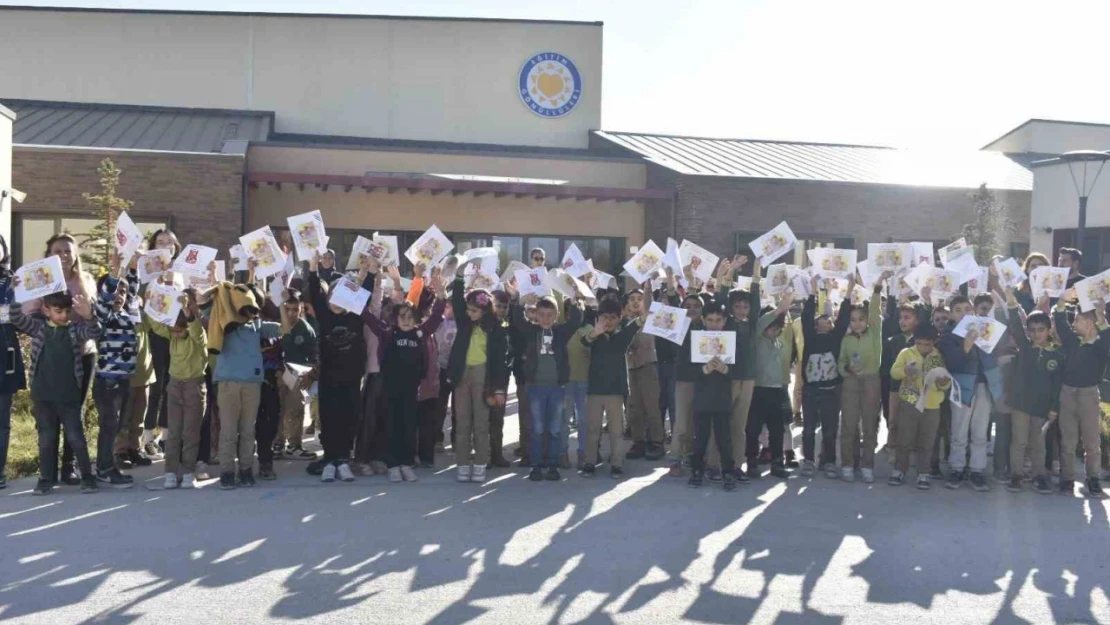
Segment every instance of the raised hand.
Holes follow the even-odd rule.
[[[91,302],[87,296],[79,293],[72,298],[74,311],[82,317],[86,319],[92,319],[92,306]]]

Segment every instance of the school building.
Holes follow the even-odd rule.
[[[1028,250],[1033,174],[1027,165],[1001,151],[921,154],[886,147],[680,137],[605,131],[602,117],[603,25],[590,22],[0,7],[6,35],[0,39],[0,102],[13,112],[13,185],[29,194],[24,203],[13,206],[13,247],[18,263],[40,257],[44,240],[56,230],[84,232],[93,224],[80,193],[98,190],[96,164],[108,156],[124,171],[120,195],[135,202],[132,215],[146,229],[169,224],[184,241],[220,246],[223,256],[240,234],[265,225],[284,230],[287,216],[320,209],[334,248],[344,257],[359,234],[397,233],[402,249],[434,222],[461,248],[493,245],[502,249],[502,265],[542,246],[556,260],[572,242],[609,273],[617,273],[634,245],[688,237],[721,255],[747,249],[747,242],[785,219],[808,245],[858,246],[896,240],[951,241],[972,215],[968,194],[984,182],[998,193],[1019,228],[1008,244],[1017,255]]]

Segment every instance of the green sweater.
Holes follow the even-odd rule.
[[[203,376],[208,363],[206,333],[198,318],[188,323],[188,333],[183,339],[173,336],[169,327],[163,324],[148,319],[151,329],[157,334],[170,340],[170,359],[169,374],[172,379],[181,380],[195,379]]]
[[[871,298],[868,309],[868,329],[858,336],[850,332],[846,334],[842,342],[838,362],[840,375],[844,377],[852,375],[847,368],[853,364],[853,359],[857,360],[855,366],[858,370],[855,375],[879,375],[883,344],[881,324],[881,296],[879,291],[875,291]],[[847,301],[841,305],[848,305]]]

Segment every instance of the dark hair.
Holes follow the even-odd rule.
[[[557,310],[558,308],[556,301],[554,300],[552,296],[544,296],[537,301],[535,305],[535,309],[544,309]]]
[[[639,288],[634,288],[623,294],[620,300],[622,307],[627,306],[629,302],[630,298],[633,294],[643,294],[643,290]]]
[[[72,235],[63,232],[54,235],[47,239],[46,244],[46,250],[44,254],[44,258],[51,256],[51,249],[54,243],[61,241],[71,243],[75,249],[79,247],[77,241]],[[79,249],[78,253],[74,255],[73,264],[70,268],[65,268],[73,271],[75,274],[79,275],[83,272]]]
[[[748,291],[737,289],[732,289],[728,295],[728,301],[730,306],[740,302],[746,301],[750,294]]]
[[[948,308],[942,305],[937,305],[939,306],[934,307],[932,311],[934,315],[939,312],[944,313],[949,313],[950,311]]]
[[[1061,247],[1059,251],[1059,255],[1065,255],[1069,256],[1073,263],[1081,263],[1083,254],[1079,249],[1072,248],[1066,247]]]
[[[723,306],[715,301],[704,306],[702,313],[703,318],[712,315],[717,315],[726,316],[726,314]]]
[[[993,297],[989,294],[985,293],[981,293],[978,295],[976,295],[973,301],[973,305],[977,307],[982,303],[989,303],[993,305],[994,301]]]
[[[766,329],[781,329],[785,327],[785,315],[778,315],[767,327]]]
[[[705,303],[699,295],[692,293],[687,293],[687,295],[683,298],[682,302],[683,306],[688,300],[694,300],[698,302],[704,310]]]
[[[530,250],[529,255],[529,259],[537,253],[541,254],[546,260],[546,251],[541,247],[535,247]]]
[[[73,300],[71,295],[67,292],[60,292],[47,295],[42,298],[42,303],[44,307],[67,309],[71,309],[73,306]]]
[[[466,294],[465,299],[467,306],[471,306],[480,310],[482,314],[475,324],[488,334],[498,327],[499,322],[493,310],[493,297],[490,292],[484,289],[477,289]],[[481,304],[484,298],[486,304]]]
[[[936,328],[930,324],[920,324],[914,331],[913,336],[914,340],[923,340],[936,341],[938,336]]]
[[[304,295],[298,288],[288,287],[285,292],[284,303],[296,303],[301,304],[305,303]]]
[[[715,298],[712,294],[706,292],[702,292],[697,295],[702,301],[703,307],[713,302]]]
[[[622,308],[620,304],[613,299],[606,299],[599,302],[598,316],[609,314],[619,316],[622,314]]]
[[[1051,326],[1051,318],[1045,313],[1039,310],[1035,310],[1027,315],[1025,323],[1027,328],[1033,325],[1041,325],[1050,328]]]
[[[964,304],[971,304],[970,300],[965,296],[961,295],[954,295],[949,302],[949,308],[954,309],[957,305]]]
[[[920,309],[920,305],[916,302],[910,302],[908,301],[903,303],[899,304],[898,309],[900,311],[905,311],[910,312],[916,315]]]
[[[405,301],[393,305],[392,310],[392,318],[395,324],[396,323],[401,313],[406,310],[410,311],[413,315],[415,320],[416,314],[416,310],[410,301]]]
[[[511,301],[509,295],[503,291],[499,290],[497,291],[493,291],[491,295],[498,303],[502,304],[506,304]]]
[[[156,249],[156,245],[157,239],[160,235],[164,234],[170,237],[173,243],[174,247],[172,254],[175,258],[180,252],[182,247],[178,239],[173,231],[167,228],[163,228],[153,232],[148,239],[147,244],[148,251]]]

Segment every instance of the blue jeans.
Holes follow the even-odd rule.
[[[671,428],[673,433],[676,417],[676,397],[675,393],[676,381],[676,363],[657,363],[657,368],[660,385],[659,406],[661,416],[663,420],[663,429],[665,435],[667,414],[669,413],[671,422]]]
[[[0,477],[3,477],[6,465],[10,437],[11,425],[11,411],[13,396],[11,393],[4,395],[0,395]]]
[[[563,447],[562,429],[563,425],[563,402],[565,391],[561,386],[544,386],[528,385],[528,394],[531,412],[532,432],[530,448],[530,457],[534,466],[557,466]],[[546,457],[543,453],[544,434],[547,434],[548,447]]]
[[[572,402],[578,430],[577,458],[584,458],[585,450],[586,433],[588,429],[588,421],[586,406],[588,383],[584,381],[570,381],[565,387],[565,395]],[[569,450],[569,411],[564,410],[562,435],[563,439],[563,450]],[[566,401],[563,406],[566,407]]]

